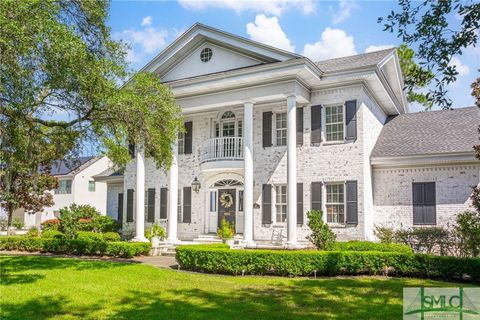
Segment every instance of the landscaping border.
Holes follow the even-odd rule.
[[[176,259],[182,269],[203,272],[238,275],[243,274],[289,276],[311,276],[315,274],[320,276],[355,275],[381,275],[402,276],[474,282],[480,282],[480,258],[465,258],[396,252],[364,251],[328,251],[306,250],[293,251],[285,250],[240,250],[230,249],[225,246],[191,245],[176,247]]]
[[[0,251],[8,250],[9,251],[15,250],[33,252],[46,252],[60,254],[85,255],[93,256],[100,255],[127,258],[143,255],[149,255],[151,248],[150,243],[145,243],[139,242],[135,243],[125,242],[117,242],[97,241],[89,240],[45,238],[17,236],[10,236],[6,237],[0,237]]]

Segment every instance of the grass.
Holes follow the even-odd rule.
[[[395,278],[369,277],[321,278],[321,279],[261,277],[248,276],[240,277],[194,274],[163,269],[147,265],[33,256],[0,256],[0,319],[210,319],[366,319],[402,319],[402,288],[412,286],[456,286],[456,284],[428,280]]]

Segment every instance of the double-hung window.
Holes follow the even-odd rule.
[[[275,199],[276,217],[276,222],[285,222],[287,217],[287,186],[285,185],[276,185],[275,188],[276,195]]]
[[[95,181],[88,181],[88,191],[91,192],[95,192]]]
[[[177,208],[178,222],[183,222],[183,218],[182,209],[183,206],[182,201],[182,189],[180,189],[178,190],[177,203]]]
[[[54,193],[57,194],[71,194],[72,184],[72,180],[68,179],[69,180],[59,180],[59,184],[58,188],[54,190]]]
[[[185,152],[185,133],[183,132],[179,132],[178,135],[178,154],[184,154]]]
[[[337,183],[333,184],[326,184],[326,200],[327,222],[330,223],[345,223],[345,185],[342,183]]]
[[[325,106],[325,137],[327,142],[344,141],[344,107],[341,103],[340,105]]]
[[[275,115],[275,119],[276,145],[279,146],[286,146],[287,142],[287,113],[276,113]]]

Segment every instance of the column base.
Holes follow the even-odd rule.
[[[243,248],[248,248],[253,249],[257,248],[257,244],[253,241],[248,241],[242,240],[240,241],[239,242],[240,246],[245,247]]]
[[[171,244],[176,245],[181,244],[181,240],[180,240],[177,238],[167,238],[166,241],[167,244]]]
[[[130,241],[135,242],[150,242],[147,238],[139,236],[137,238],[137,236],[135,237]]]
[[[286,249],[293,250],[300,249],[304,249],[305,247],[305,246],[300,244],[297,242],[287,242],[286,246],[285,244]]]

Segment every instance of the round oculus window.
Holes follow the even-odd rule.
[[[211,60],[213,53],[211,49],[209,48],[205,48],[201,51],[200,56],[200,58],[202,62],[207,62]]]

